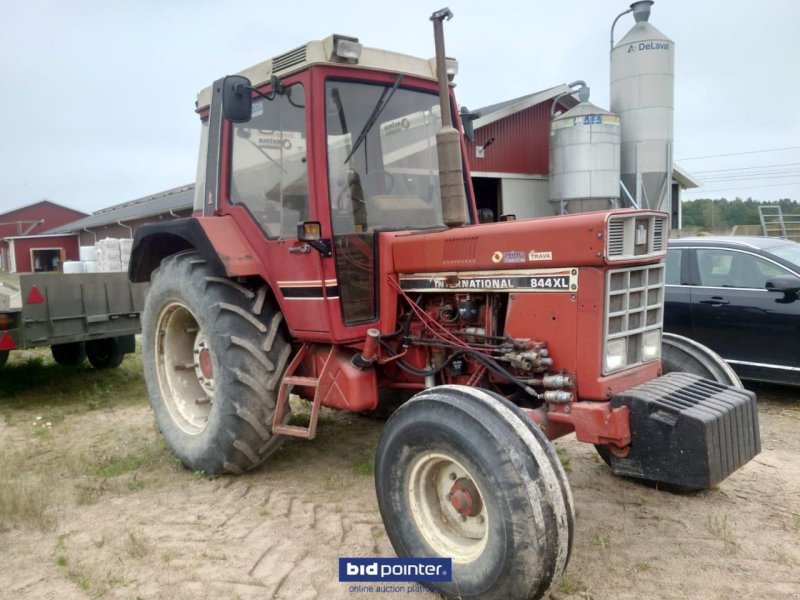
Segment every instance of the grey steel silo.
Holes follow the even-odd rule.
[[[670,211],[674,98],[674,42],[648,22],[651,0],[632,3],[631,7],[636,23],[631,29],[611,50],[610,107],[621,119],[621,181],[640,208]]]

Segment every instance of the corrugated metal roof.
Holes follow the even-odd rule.
[[[476,129],[487,125],[541,103],[554,98],[559,95],[570,91],[570,89],[566,84],[561,84],[551,88],[513,99],[484,107],[474,111],[480,114],[479,118],[475,120],[474,125]],[[570,96],[563,99],[568,107],[575,105],[578,101]]]
[[[87,217],[49,230],[44,234],[54,234],[78,232],[84,229],[133,220],[166,213],[172,210],[184,210],[192,207],[194,199],[194,184],[183,186],[100,210]]]

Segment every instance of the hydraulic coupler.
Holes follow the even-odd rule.
[[[628,406],[631,440],[627,455],[618,457],[619,452],[610,454],[610,466],[616,475],[642,479],[687,489],[704,489],[716,485],[760,452],[760,437],[755,393],[746,390],[728,386],[686,373],[672,373],[633,388],[611,399],[612,407]]]

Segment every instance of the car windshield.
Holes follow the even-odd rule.
[[[800,270],[800,244],[793,243],[769,248],[768,252],[782,259],[791,263]]]
[[[442,126],[437,94],[401,87],[399,78],[391,85],[331,80],[326,83],[326,111],[329,183],[334,234],[364,233],[389,229],[423,229],[443,226],[440,199],[436,134]]]

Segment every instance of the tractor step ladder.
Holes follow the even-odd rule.
[[[309,344],[304,343],[300,350],[290,363],[281,381],[273,421],[272,430],[274,435],[283,435],[308,439],[314,439],[323,395],[320,383],[328,371],[336,352],[336,345],[331,345],[330,349],[318,377],[296,376],[294,374],[307,357],[311,347]],[[308,427],[288,425],[283,422],[287,411],[289,398],[293,386],[309,387],[315,389]]]

